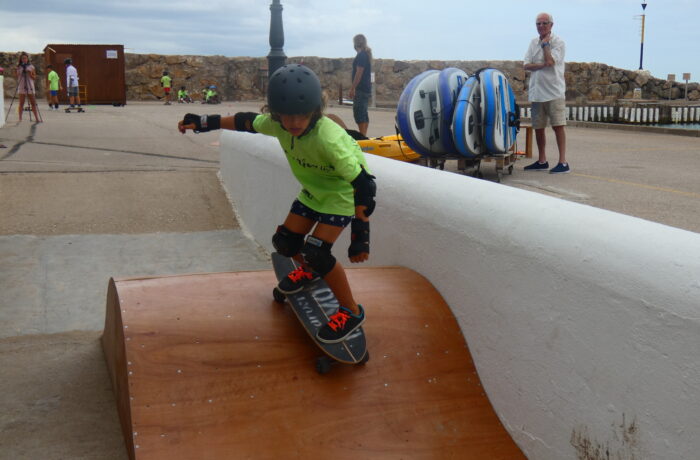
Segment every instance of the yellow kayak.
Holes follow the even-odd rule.
[[[364,152],[396,160],[408,162],[413,162],[419,159],[420,155],[407,146],[400,135],[393,135],[356,141]]]

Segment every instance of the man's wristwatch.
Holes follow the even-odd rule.
[[[541,44],[541,46],[543,49],[548,46],[550,46],[550,43],[546,42],[548,43],[545,43]]]

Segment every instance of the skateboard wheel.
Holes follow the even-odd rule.
[[[316,359],[315,367],[317,372],[322,375],[328,373],[331,369],[333,361],[329,357],[325,356],[321,356]]]
[[[368,350],[367,352],[366,350],[365,355],[358,363],[359,365],[363,365],[367,363],[369,361],[370,355]]]
[[[275,287],[272,292],[274,300],[279,303],[283,303],[286,299],[286,296],[276,287]]]

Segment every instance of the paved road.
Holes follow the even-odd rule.
[[[217,134],[180,135],[174,127],[185,112],[229,114],[239,110],[259,110],[260,103],[225,104],[218,106],[130,103],[127,107],[88,106],[86,113],[53,112],[41,107],[44,124],[16,123],[16,113],[11,114],[0,134],[0,188],[0,291],[4,294],[0,310],[0,361],[4,385],[0,400],[0,442],[8,458],[124,458],[124,450],[109,381],[98,341],[104,318],[106,284],[110,276],[132,276],[263,269],[270,267],[265,253],[241,231],[217,177],[219,155]],[[571,175],[555,175],[522,171],[525,161],[517,161],[513,176],[504,176],[503,184],[628,214],[700,233],[700,138],[648,133],[569,127],[567,131]],[[371,112],[370,136],[394,134],[393,111],[379,110]],[[352,127],[352,115],[349,107],[329,107]],[[493,164],[483,164],[485,180],[496,180]],[[446,169],[456,171],[456,162],[449,161]]]
[[[46,123],[32,126],[26,120],[17,127],[15,114],[11,114],[0,141],[9,148],[0,150],[0,171],[4,184],[12,171],[36,174],[43,172],[173,172],[182,171],[215,172],[218,164],[217,138],[215,134],[181,136],[173,128],[178,118],[188,111],[232,113],[239,110],[258,110],[261,103],[224,104],[220,106],[184,105],[165,106],[153,103],[133,103],[121,108],[103,106],[91,107],[83,114],[42,111]],[[568,159],[573,167],[570,175],[550,175],[545,173],[521,171],[526,161],[519,161],[512,176],[504,178],[503,185],[532,190],[690,230],[700,233],[700,216],[699,212],[700,182],[696,175],[700,168],[700,138],[663,134],[568,127]],[[371,114],[370,136],[394,134],[394,113],[389,110],[377,110]],[[328,111],[338,114],[352,127],[352,116],[350,107],[330,107]],[[482,170],[487,180],[496,180],[493,163],[483,163]],[[550,131],[549,160],[555,161],[555,145]],[[149,195],[143,195],[143,199],[156,199],[160,189]],[[456,161],[448,161],[447,169],[456,171]],[[524,134],[520,133],[519,145],[524,149]],[[23,232],[18,227],[9,233]]]

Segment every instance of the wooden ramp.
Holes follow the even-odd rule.
[[[501,424],[484,393],[460,329],[442,297],[425,278],[406,268],[348,269],[349,281],[368,314],[365,329],[371,358],[365,366],[338,365],[327,375],[318,375],[313,362],[320,352],[287,307],[273,302],[271,292],[276,282],[272,271],[243,272],[110,281],[103,344],[116,395],[127,448],[131,459],[461,459],[514,459],[525,458]]]

